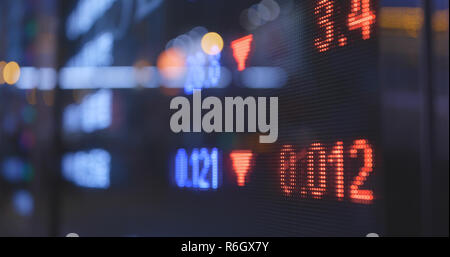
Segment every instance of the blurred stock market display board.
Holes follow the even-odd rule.
[[[71,232],[89,236],[365,236],[370,233],[382,235],[448,235],[448,1],[328,0],[301,1],[289,0],[114,0],[26,1],[1,0],[0,15],[0,106],[0,209],[0,235],[64,235]]]

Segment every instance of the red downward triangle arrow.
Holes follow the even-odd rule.
[[[253,40],[253,35],[251,34],[249,35],[244,37],[236,40],[231,43],[231,46],[233,50],[233,55],[238,65],[238,71],[243,71],[246,67],[246,61],[248,57],[249,53],[251,49],[251,44]]]
[[[238,186],[245,186],[246,180],[246,176],[251,166],[251,162],[253,155],[253,153],[249,150],[236,150],[238,151],[233,151],[230,155],[232,162],[234,171],[235,171],[237,178],[237,182]]]

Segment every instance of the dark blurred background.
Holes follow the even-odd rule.
[[[0,0],[0,236],[64,236],[72,232],[84,236],[365,236],[370,233],[386,236],[448,236],[449,156],[449,87],[448,14],[449,2],[445,0],[350,0],[341,1],[246,0]],[[260,144],[258,135],[253,133],[173,133],[168,124],[174,111],[169,109],[170,100],[177,96],[191,97],[193,88],[202,89],[202,96],[279,97],[279,137],[275,144]],[[307,157],[313,143],[320,143],[328,154],[342,141],[343,194],[340,198],[335,181],[336,167],[330,156],[325,167],[327,172],[326,193],[319,197],[302,192],[309,175]],[[198,161],[197,151],[207,153],[200,165],[210,183],[218,175],[218,187],[208,186],[201,189],[184,185],[178,175],[185,169],[189,175]],[[238,185],[230,152],[252,151],[252,159],[245,185]],[[372,191],[374,200],[356,201],[348,189],[367,160],[371,168],[361,188]],[[296,174],[288,188],[283,190],[283,149],[289,146],[296,159],[287,170]],[[254,37],[249,46],[245,70],[238,69],[237,62],[242,55],[231,43],[250,34]],[[201,44],[209,32],[217,32],[210,42],[224,47],[207,49]],[[357,18],[368,22],[350,26],[353,4],[358,4]],[[363,141],[373,155],[360,151],[353,157],[351,149]]]

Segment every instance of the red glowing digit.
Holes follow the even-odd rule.
[[[253,36],[251,33],[250,35],[240,38],[230,43],[233,50],[233,56],[236,61],[238,65],[238,71],[243,71],[246,67],[246,61],[248,57],[249,53],[251,49],[251,44],[253,40]]]
[[[280,182],[282,191],[286,195],[291,195],[296,185],[296,169],[297,157],[295,151],[291,145],[284,145],[280,153]]]
[[[246,177],[248,173],[251,166],[251,162],[253,155],[252,151],[248,150],[237,150],[239,151],[234,151],[230,153],[230,157],[232,161],[233,168],[236,174],[237,178],[237,183],[239,187],[245,186],[246,181]]]
[[[313,143],[308,151],[307,156],[307,187],[310,193],[312,194],[313,198],[318,198],[318,199],[322,197],[326,191],[326,156],[325,149],[321,143]],[[317,152],[318,158],[318,169],[316,169],[315,164],[316,163],[315,158]],[[316,170],[318,171],[316,175]]]
[[[362,38],[365,40],[370,38],[371,29],[371,25],[375,23],[376,15],[371,11],[370,6],[370,0],[352,0],[351,7],[351,11],[348,17],[348,24],[349,30],[362,29]]]
[[[338,40],[339,44],[339,46],[345,46],[347,43],[347,38],[345,36],[341,35]]]
[[[350,150],[350,158],[358,158],[358,153],[361,149],[363,152],[364,162],[364,166],[360,169],[358,174],[352,182],[350,186],[350,197],[354,202],[361,203],[370,204],[374,198],[372,190],[365,190],[359,189],[364,183],[369,175],[373,170],[373,151],[371,146],[365,139],[355,140],[353,145]]]
[[[340,141],[339,140],[333,148],[328,158],[328,162],[334,164],[335,166],[336,171],[335,176],[336,192],[336,196],[338,200],[342,200],[344,196],[344,170],[343,149],[343,142]]]
[[[314,14],[318,17],[317,22],[320,28],[323,29],[324,35],[321,37],[314,39],[314,43],[317,48],[320,52],[328,51],[333,40],[334,34],[334,23],[332,19],[333,12],[334,8],[334,3],[330,0],[319,0],[314,10]]]

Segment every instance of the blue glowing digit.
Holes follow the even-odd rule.
[[[208,88],[217,86],[219,82],[221,74],[221,69],[220,62],[221,54],[207,56],[201,52],[198,52],[194,55],[190,55],[187,59],[187,65],[188,69],[187,76],[184,89],[186,94],[192,94],[194,88],[195,89]]]
[[[211,179],[212,181],[212,187],[213,189],[217,189],[218,187],[218,152],[217,148],[213,148],[211,152],[212,171]]]
[[[199,159],[202,160],[203,160],[203,165],[202,169],[200,173],[198,186],[203,189],[210,188],[210,184],[207,179],[208,172],[210,168],[210,156],[207,149],[206,148],[202,148],[200,151]]]
[[[194,64],[194,60],[192,56],[188,56],[186,61],[187,65],[187,75],[185,84],[184,89],[186,94],[192,94],[194,87],[192,80],[193,80],[191,71]]]
[[[210,62],[208,69],[208,80],[206,80],[205,85],[207,87],[212,87],[217,86],[218,83],[221,75],[220,58],[221,57],[220,53],[216,55],[209,56],[209,64]]]
[[[186,81],[185,86],[185,93],[187,94],[191,94],[194,88],[195,89],[201,89],[205,80],[205,73],[204,69],[205,61],[205,57],[203,53],[199,52],[196,53],[196,54],[192,56],[192,55],[187,58],[187,65],[188,69]]]
[[[194,81],[195,89],[201,89],[204,83],[205,79],[205,72],[204,68],[205,64],[205,55],[201,52],[197,52],[195,56],[195,62],[193,76],[194,74]]]
[[[194,188],[198,188],[199,167],[199,154],[198,149],[193,149],[191,156],[192,175],[192,187]]]
[[[175,161],[175,179],[177,186],[182,188],[186,186],[187,177],[188,173],[188,158],[185,149],[179,149],[176,156]]]

